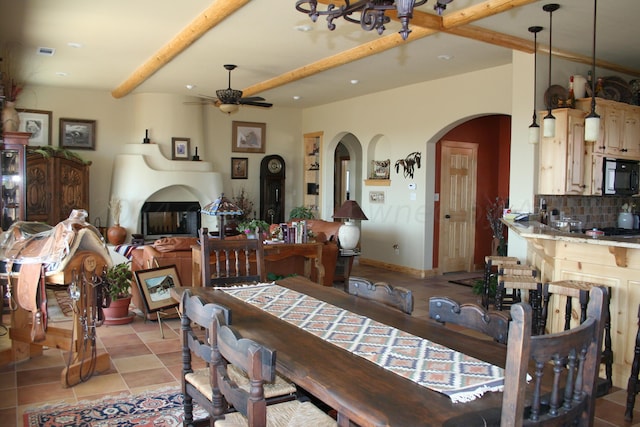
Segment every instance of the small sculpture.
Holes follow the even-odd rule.
[[[414,177],[414,167],[420,168],[421,162],[421,152],[413,152],[408,155],[405,159],[401,159],[396,161],[395,166],[396,173],[399,173],[400,166],[404,167],[403,168],[403,173],[405,178],[409,177],[412,178]]]

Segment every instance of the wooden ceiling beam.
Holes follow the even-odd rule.
[[[144,63],[139,67],[122,83],[111,92],[113,98],[120,98],[125,96],[131,92],[142,83],[192,44],[207,32],[246,4],[252,0],[217,0],[201,13],[183,29],[171,40],[157,51]]]

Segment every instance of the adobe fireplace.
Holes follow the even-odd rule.
[[[141,232],[145,240],[154,240],[163,237],[174,237],[178,236],[197,237],[199,229],[201,225],[200,210],[200,204],[196,201],[192,202],[145,202],[142,207],[141,212]]]

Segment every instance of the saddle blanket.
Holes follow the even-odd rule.
[[[382,367],[430,389],[447,395],[454,403],[471,401],[481,396],[488,391],[501,391],[504,384],[504,369],[458,352],[436,343],[413,335],[298,292],[272,283],[234,287],[217,288],[235,297],[346,350],[364,358]]]

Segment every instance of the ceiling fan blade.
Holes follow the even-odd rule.
[[[201,101],[186,101],[182,103],[185,105],[215,105],[216,103],[215,101],[211,100],[205,100]]]
[[[245,101],[241,100],[240,103],[241,105],[245,105],[261,107],[268,108],[272,107],[273,104],[264,102]]]
[[[244,97],[240,99],[240,102],[249,101],[265,101],[265,98],[258,96],[255,96],[251,97]]]

